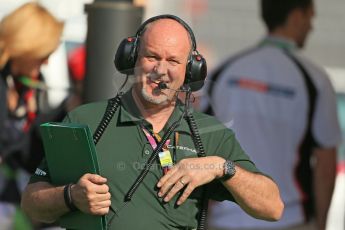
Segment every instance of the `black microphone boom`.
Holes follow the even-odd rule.
[[[154,81],[155,84],[157,84],[159,89],[162,90],[166,89],[171,90],[178,92],[188,92],[190,91],[190,87],[186,86],[182,86],[180,89],[176,90],[168,87],[166,83],[162,82],[162,81],[157,83],[157,82]]]
[[[168,89],[167,84],[163,82],[159,82],[158,84],[158,88],[162,90],[163,89]]]

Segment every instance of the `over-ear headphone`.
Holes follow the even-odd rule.
[[[192,91],[196,91],[202,88],[205,79],[207,74],[207,66],[206,61],[200,53],[197,50],[195,37],[193,32],[186,22],[174,15],[165,14],[153,17],[145,21],[138,29],[135,36],[126,38],[121,42],[116,52],[114,62],[115,66],[119,72],[128,75],[134,74],[134,69],[137,58],[139,41],[140,37],[145,30],[145,27],[150,23],[157,20],[164,19],[172,19],[180,23],[189,33],[192,44],[192,52],[189,56],[186,68],[186,72],[185,77],[184,84],[189,85]]]

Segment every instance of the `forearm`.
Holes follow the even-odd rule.
[[[239,205],[250,215],[257,218],[274,221],[280,219],[284,206],[281,200],[278,188],[272,180],[265,176],[252,173],[240,168],[239,166],[235,166],[236,172],[232,177],[223,183],[236,200]],[[163,197],[165,202],[169,202],[182,188],[183,192],[178,199],[177,204],[180,205],[186,200],[195,188],[208,183],[215,179],[223,177],[226,172],[224,167],[225,159],[217,156],[207,156],[209,157],[193,158],[187,158],[180,161],[173,167],[161,178],[157,184],[159,189],[158,196]]]
[[[314,187],[315,195],[316,217],[318,229],[322,230],[325,229],[327,216],[333,192],[335,182],[336,170],[336,149],[318,149],[314,151],[314,155],[316,158],[314,172]]]
[[[65,204],[63,194],[63,187],[54,187],[46,182],[36,182],[38,183],[29,184],[25,190],[22,197],[21,206],[25,213],[31,218],[38,221],[43,222],[50,223],[55,221],[62,215],[68,212],[69,210]]]
[[[259,174],[255,174],[247,171],[243,169],[236,165],[236,174],[230,179],[222,183],[230,191],[238,204],[250,215],[256,218],[272,221],[280,220],[284,206],[280,196],[279,190],[275,183],[269,178],[263,175]]]

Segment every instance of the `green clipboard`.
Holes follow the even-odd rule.
[[[43,142],[48,169],[52,184],[58,186],[70,183],[77,183],[80,177],[86,173],[98,174],[100,173],[95,146],[93,140],[89,127],[83,124],[50,122],[40,125],[40,129]],[[74,211],[66,214],[59,219],[60,226],[68,229],[79,230],[106,230],[106,217],[87,214],[80,211]]]

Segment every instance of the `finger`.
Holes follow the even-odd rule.
[[[177,205],[180,205],[185,202],[190,195],[193,191],[196,188],[190,183],[189,183],[178,200],[177,203]]]
[[[96,184],[95,189],[94,191],[98,194],[105,194],[109,192],[109,186],[107,184],[103,184],[101,185],[97,185]]]
[[[178,180],[182,178],[181,172],[177,172],[172,175],[171,175],[167,181],[161,185],[160,190],[158,194],[161,197],[165,195],[172,187],[173,186],[177,183]]]
[[[180,180],[178,180],[170,190],[164,198],[165,203],[166,202],[169,202],[180,190],[184,188],[186,184],[184,183],[186,182],[180,182]]]
[[[90,203],[90,208],[89,206],[90,212],[90,213],[95,214],[99,214],[100,212],[103,213],[104,209],[108,209],[111,205],[111,201],[109,200],[105,201],[99,202],[94,202]]]
[[[110,207],[111,205],[111,200],[103,200],[105,201],[97,202],[94,206],[94,208],[97,210]]]
[[[105,215],[109,213],[109,207],[105,208],[99,210],[100,215]]]
[[[107,179],[96,174],[87,174],[86,176],[86,180],[87,178],[90,182],[101,185],[107,182]]]
[[[99,202],[106,201],[111,199],[111,194],[109,193],[105,193],[107,194],[97,194],[93,196],[92,201],[95,202]]]
[[[105,208],[96,209],[98,210],[91,211],[91,214],[96,215],[105,215],[109,213],[109,207],[103,207]]]
[[[165,182],[163,186],[162,184],[162,188],[159,190],[158,195],[159,197],[163,197],[174,185],[174,184],[169,182]]]
[[[157,184],[158,189],[159,188],[163,186],[167,181],[168,179],[178,171],[178,167],[174,167],[176,166],[173,167],[161,178]]]

